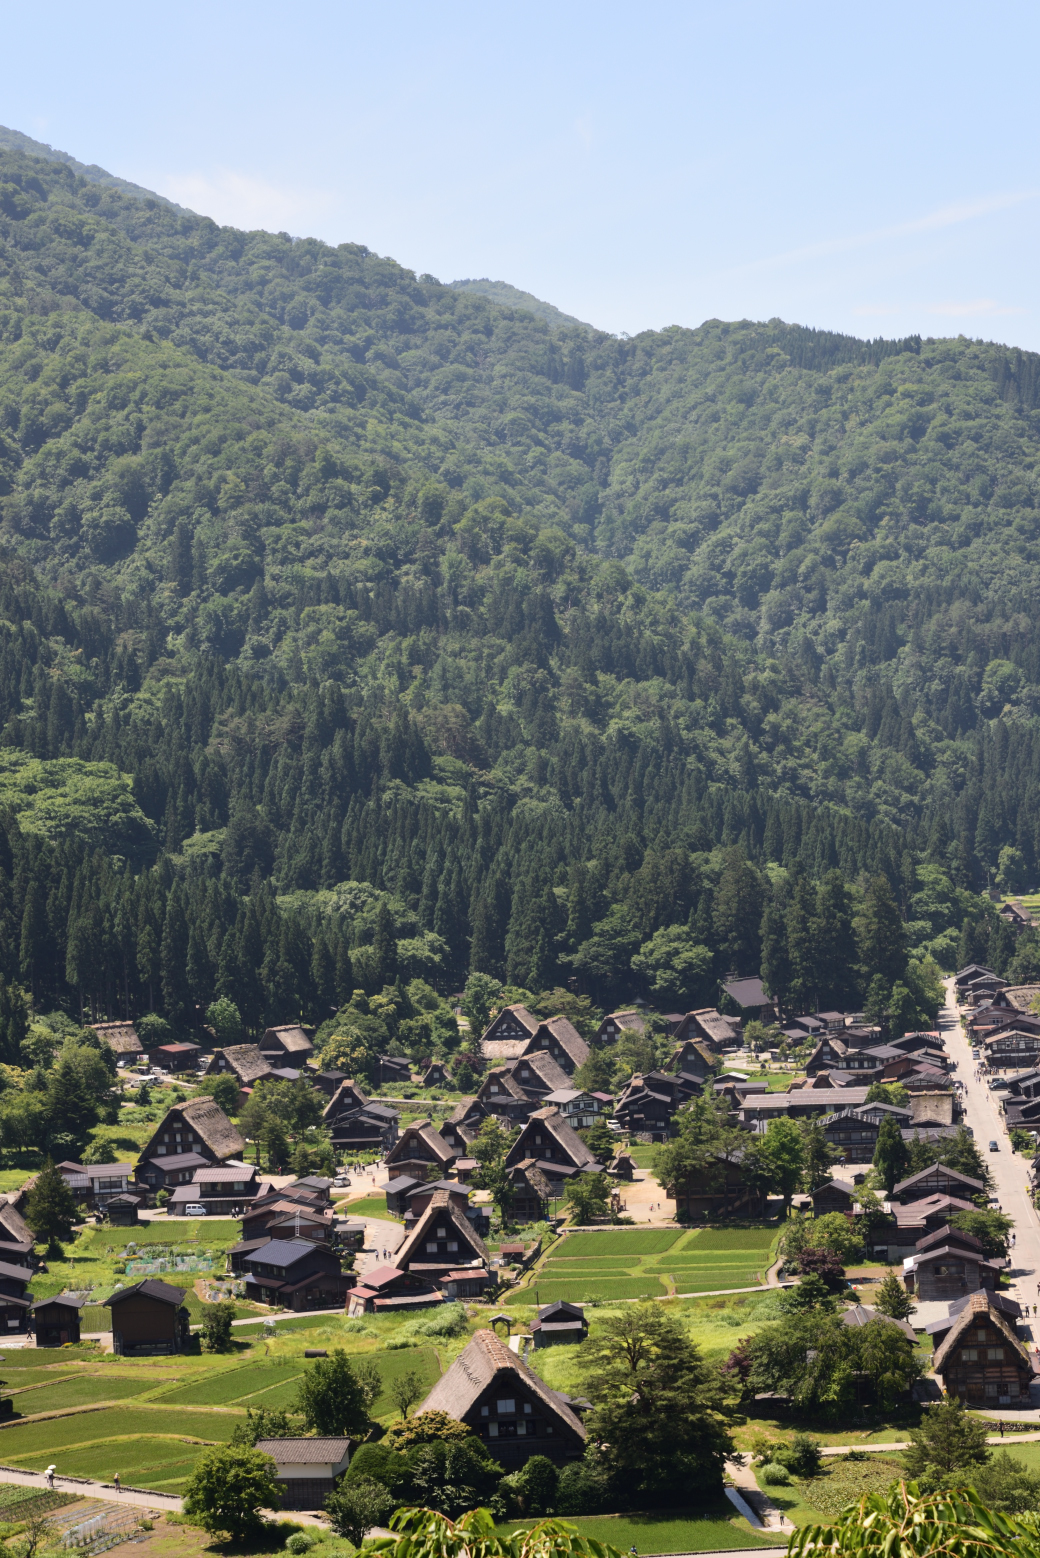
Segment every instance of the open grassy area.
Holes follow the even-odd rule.
[[[797,1479],[788,1487],[767,1486],[758,1478],[761,1489],[771,1500],[798,1527],[828,1522],[836,1518],[847,1505],[857,1502],[863,1495],[885,1491],[890,1484],[905,1475],[899,1455],[871,1455],[862,1461],[851,1461],[836,1457],[825,1461],[820,1476],[810,1480]]]
[[[777,1229],[767,1226],[729,1229],[637,1229],[615,1228],[569,1234],[553,1245],[526,1285],[506,1297],[507,1305],[554,1302],[558,1300],[585,1301],[663,1297],[670,1292],[689,1293],[735,1290],[761,1285],[777,1234]]]
[[[354,1201],[347,1201],[343,1206],[343,1215],[352,1218],[385,1218],[391,1220],[400,1220],[393,1217],[387,1210],[385,1193],[381,1195],[369,1195]]]
[[[573,1517],[573,1523],[585,1537],[608,1544],[624,1553],[633,1548],[641,1555],[777,1546],[776,1538],[765,1539],[737,1515],[733,1505],[723,1497],[704,1507],[687,1510],[583,1517]],[[516,1522],[499,1528],[504,1531],[514,1531],[527,1522]]]

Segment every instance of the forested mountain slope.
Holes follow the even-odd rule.
[[[869,877],[887,877],[906,918],[901,953],[863,952],[843,991],[803,968],[803,997],[863,998],[875,974],[898,983],[910,948],[1011,957],[976,894],[991,871],[1017,886],[1039,869],[1040,664],[1033,622],[1040,576],[1036,498],[1038,358],[969,340],[868,343],[781,324],[711,323],[623,339],[547,321],[411,272],[360,247],[233,230],[15,150],[0,152],[0,502],[5,559],[0,608],[0,725],[14,766],[0,773],[8,839],[0,966],[64,1002],[86,992],[107,1009],[160,1002],[177,1018],[221,989],[269,1013],[315,1012],[395,970],[451,987],[475,967],[538,991],[575,973],[603,1001],[630,993],[636,979],[662,1003],[710,996],[719,973],[758,966],[762,911],[842,924],[857,912]],[[96,785],[100,819],[87,831],[81,792]]]
[[[593,328],[574,316],[565,313],[556,307],[509,283],[484,278],[478,279],[470,278],[452,281],[449,285],[452,289],[472,292],[484,296],[505,307],[525,310],[555,327],[578,326],[587,329]]]

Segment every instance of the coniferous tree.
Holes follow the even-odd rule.
[[[48,1158],[27,1198],[25,1215],[26,1221],[37,1239],[52,1249],[61,1241],[71,1238],[77,1215],[76,1202],[66,1181],[53,1162]]]
[[[787,936],[787,907],[784,899],[775,889],[767,903],[763,916],[761,932],[762,946],[761,973],[766,990],[776,1000],[780,1017],[784,1014],[791,988],[792,971]]]
[[[187,963],[189,934],[179,886],[170,893],[165,914],[159,960],[164,1010],[169,1020],[176,1027],[182,1027],[189,1019],[191,1012],[191,993],[187,976]]]
[[[715,897],[714,908],[715,929],[720,956],[725,971],[745,975],[758,970],[760,963],[760,928],[762,917],[762,888],[758,875],[748,862],[742,850],[735,848],[727,851],[726,860]]]
[[[819,885],[811,933],[813,941],[820,1006],[824,1010],[847,1010],[856,998],[857,975],[853,957],[854,941],[852,908],[849,890],[841,871],[830,870]]]
[[[906,1176],[910,1166],[910,1153],[902,1137],[898,1121],[894,1115],[885,1115],[881,1122],[873,1160],[874,1165],[881,1177],[887,1195],[891,1195],[894,1186]]]
[[[888,878],[878,874],[872,878],[866,893],[862,911],[856,924],[859,966],[865,985],[876,977],[882,978],[889,987],[901,978],[906,968],[906,930]]]

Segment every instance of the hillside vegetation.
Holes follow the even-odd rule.
[[[327,1013],[352,991],[420,977],[447,991],[476,969],[537,993],[575,976],[596,999],[711,1000],[721,973],[757,971],[764,936],[775,988],[863,1000],[900,984],[926,1016],[935,969],[970,954],[1010,967],[1015,947],[978,894],[989,879],[1021,889],[1040,869],[1040,655],[1033,626],[1039,588],[1037,357],[970,340],[866,342],[782,324],[712,322],[619,339],[411,273],[360,246],[237,231],[15,147],[0,151],[0,725],[5,748],[0,969],[58,1003],[87,995],[106,1011],[159,1004],[175,1022],[220,992],[261,1017]],[[90,784],[105,813],[88,827],[75,810]],[[855,924],[858,950],[840,991],[833,981]],[[1013,967],[1026,978],[1040,959],[1027,935]],[[334,890],[335,913],[315,914],[310,896]]]

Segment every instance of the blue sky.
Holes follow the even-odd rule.
[[[476,4],[230,3],[13,5],[0,5],[7,68],[0,89],[0,121],[168,195],[223,222],[364,243],[421,273],[506,279],[614,333],[722,318],[773,317],[864,335],[970,335],[1040,349],[1036,253],[1040,227],[1040,175],[1035,80],[1040,11],[1024,4],[878,3],[575,3]]]

